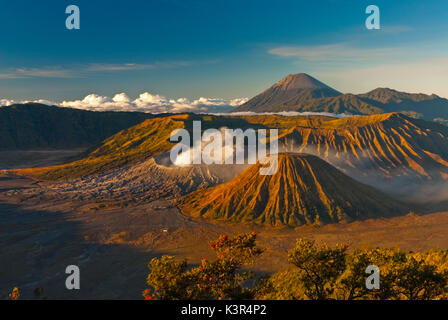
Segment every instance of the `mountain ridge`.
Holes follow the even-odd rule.
[[[300,102],[315,98],[330,97],[341,95],[341,93],[305,73],[299,73],[297,74],[291,74],[285,77],[261,93],[235,109],[234,112],[249,111],[255,107],[259,111],[270,111],[266,106],[288,103],[300,103]]]
[[[441,122],[448,117],[448,100],[435,94],[409,93],[387,88],[378,88],[362,94],[341,93],[307,74],[297,74],[287,76],[231,112],[281,112],[286,111],[342,113],[354,115],[368,115],[381,113],[400,112],[416,118],[423,118],[427,120],[437,119]],[[276,88],[292,86],[295,90],[286,93]],[[299,78],[305,77],[306,81],[297,81],[302,85],[295,85],[295,75]],[[301,84],[308,81],[316,85]]]
[[[119,131],[137,124],[154,116],[150,114],[131,112],[98,112],[32,103],[27,103],[0,107],[0,150],[52,148],[69,148],[88,147],[98,143]]]
[[[167,152],[175,145],[169,142],[171,131],[180,128],[191,130],[192,120],[201,120],[204,128],[219,128],[223,126],[242,128],[278,128],[280,150],[289,152],[310,153],[319,156],[347,174],[369,184],[374,176],[375,185],[390,185],[386,181],[427,182],[443,180],[448,179],[448,127],[436,123],[413,118],[397,113],[367,115],[341,118],[318,116],[291,116],[269,115],[243,116],[216,116],[180,115],[150,119],[130,128],[121,131],[105,140],[85,154],[80,160],[58,166],[18,171],[24,174],[36,176],[42,179],[64,179],[99,173],[140,162]]]

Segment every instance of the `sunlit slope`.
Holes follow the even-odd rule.
[[[202,129],[227,127],[232,128],[252,128],[256,129],[264,126],[256,123],[252,123],[242,118],[236,117],[228,117],[188,114],[179,114],[181,115],[163,116],[146,120],[139,124],[119,132],[106,139],[99,145],[86,152],[81,159],[73,162],[57,166],[29,169],[14,170],[19,174],[50,180],[67,179],[76,178],[96,174],[102,174],[121,167],[137,164],[167,152],[176,144],[169,141],[170,136],[174,130],[184,128],[189,131],[192,137],[192,127],[193,121],[201,121]]]
[[[355,117],[326,121],[315,126],[299,126],[283,131],[280,140],[284,146],[286,151],[309,152],[318,155],[355,176],[361,176],[377,175],[385,178],[396,177],[403,177],[430,180],[448,179],[448,129],[444,126],[430,122],[410,118],[400,114],[394,113],[359,117]]]
[[[173,146],[169,139],[172,131],[179,128],[183,128],[185,115],[178,116],[174,116],[149,119],[135,126],[121,131],[105,140],[100,146],[93,150],[80,160],[66,164],[58,166],[33,169],[17,170],[18,173],[34,176],[45,179],[52,179],[71,178],[93,174],[106,172],[113,169],[140,162],[154,156],[167,151]]]
[[[404,204],[394,201],[384,194],[366,185],[359,183],[316,156],[300,154],[279,154],[277,172],[273,175],[259,175],[260,164],[254,165],[229,182],[209,189],[195,191],[179,200],[178,205],[185,214],[195,217],[237,222],[253,222],[270,225],[286,225],[293,226],[316,223],[333,223],[342,221],[381,217],[388,217],[406,212],[407,208]]]
[[[107,138],[103,143],[86,154],[84,159],[60,166],[18,171],[48,179],[72,178],[104,172],[143,161],[169,151],[174,144],[169,141],[170,133],[177,128],[185,128],[191,131],[192,120],[201,120],[202,129],[229,127],[227,128],[279,129],[279,143],[281,151],[310,153],[319,156],[344,172],[365,182],[389,181],[393,183],[406,181],[427,182],[448,180],[448,128],[435,123],[411,118],[397,113],[350,117],[341,119],[323,116],[295,116],[291,117],[276,115],[239,116],[181,115],[150,119]]]

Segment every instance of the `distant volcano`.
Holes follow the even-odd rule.
[[[442,123],[448,123],[448,100],[434,94],[412,93],[402,92],[387,88],[378,88],[363,94],[356,95],[351,93],[343,94],[310,76],[304,73],[288,75],[268,89],[236,108],[231,112],[278,112],[287,111],[340,113],[358,115],[367,115],[383,113],[399,112],[414,118],[422,118]]]
[[[300,73],[296,74],[291,74],[285,77],[281,80],[276,83],[273,87],[276,87],[286,92],[291,91],[303,89],[333,89],[321,82],[316,79],[305,73]]]
[[[303,73],[291,74],[276,83],[271,87],[234,110],[235,112],[246,111],[254,111],[258,112],[269,111],[276,111],[271,108],[280,105],[296,105],[306,100],[317,98],[334,97],[342,94],[307,74]]]
[[[407,213],[407,206],[390,198],[386,195],[373,188],[358,182],[343,173],[323,160],[315,156],[304,154],[283,153],[279,155],[277,172],[270,176],[259,175],[260,164],[253,165],[229,182],[204,190],[198,190],[180,199],[177,204],[185,214],[196,217],[236,222],[252,222],[269,225],[285,225],[294,226],[317,223],[333,223],[371,218],[386,217]]]

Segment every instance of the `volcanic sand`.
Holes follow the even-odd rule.
[[[371,246],[390,247],[397,246],[406,250],[448,249],[448,211],[421,215],[414,214],[388,219],[374,219],[350,223],[319,226],[304,226],[296,228],[277,228],[235,224],[215,224],[186,217],[167,199],[161,199],[151,202],[128,206],[109,205],[104,202],[54,199],[16,195],[7,195],[7,191],[37,187],[35,181],[14,176],[2,176],[0,180],[0,247],[2,266],[0,273],[0,297],[4,298],[15,285],[21,288],[23,298],[33,298],[33,290],[38,287],[45,288],[45,294],[51,299],[140,299],[142,290],[146,287],[145,280],[148,273],[147,264],[151,258],[167,254],[186,259],[196,265],[203,257],[214,258],[207,243],[223,233],[234,234],[255,230],[259,233],[258,243],[265,251],[252,269],[260,273],[270,273],[287,268],[287,251],[293,247],[296,238],[301,237],[331,244],[346,243],[352,248]],[[71,264],[79,265],[81,272],[81,290],[65,290],[65,267]]]

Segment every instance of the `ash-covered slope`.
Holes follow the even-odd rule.
[[[386,192],[392,192],[402,197],[422,201],[447,200],[448,170],[448,127],[431,122],[412,118],[396,113],[340,118],[317,116],[292,116],[268,115],[246,116],[203,116],[181,115],[154,118],[122,131],[107,139],[83,158],[66,164],[50,167],[14,170],[18,174],[45,180],[68,180],[97,175],[114,174],[122,168],[127,168],[160,156],[168,152],[174,145],[169,139],[171,132],[177,128],[191,128],[192,120],[202,120],[203,129],[210,128],[232,127],[241,128],[279,128],[279,151],[313,154],[323,159],[349,176]],[[237,171],[231,170],[225,179],[233,178],[232,174]],[[131,188],[139,192],[144,189],[137,186]]]
[[[396,113],[338,119],[322,122],[313,126],[298,126],[282,132],[279,138],[286,151],[313,153],[341,169],[347,174],[364,182],[378,186],[395,188],[395,192],[406,189],[411,184],[434,183],[438,181],[444,181],[448,179],[448,128],[435,123],[412,118]]]
[[[83,177],[60,181],[41,181],[33,188],[8,191],[11,196],[20,194],[28,198],[35,197],[70,200],[94,200],[98,201],[109,200],[135,203],[152,201],[162,198],[176,198],[200,188],[204,188],[228,181],[247,167],[242,165],[202,165],[175,167],[168,167],[158,164],[153,157],[143,162]]]
[[[198,190],[180,199],[177,203],[182,212],[193,217],[213,219],[236,222],[252,222],[269,225],[285,225],[294,226],[317,223],[334,223],[344,221],[382,217],[390,217],[408,212],[407,206],[390,198],[379,191],[356,181],[321,159],[313,155],[283,153],[278,156],[278,171],[273,175],[263,176],[259,174],[260,164],[253,165],[235,178],[228,182],[208,189]]]

